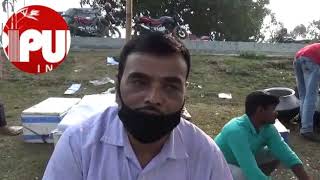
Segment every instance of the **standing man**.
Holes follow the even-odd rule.
[[[5,117],[5,113],[4,106],[0,101],[0,134],[12,136],[14,136],[18,135],[22,133],[22,127],[20,126],[7,126],[6,118]]]
[[[212,139],[196,126],[181,117],[181,112],[185,101],[186,83],[190,70],[190,54],[183,44],[170,36],[156,32],[132,39],[124,46],[120,55],[116,87],[118,96],[117,101],[120,107],[109,107],[104,112],[97,114],[81,124],[67,129],[58,142],[46,169],[43,180],[61,180],[65,179],[72,180],[162,180],[232,180],[230,171],[222,153]]]
[[[313,119],[315,111],[318,92],[320,80],[320,43],[316,43],[307,46],[298,51],[296,54],[294,62],[294,67],[297,83],[299,93],[300,103],[300,109],[301,125],[300,134],[305,138],[312,141],[320,142],[320,136],[314,130],[314,121]]]

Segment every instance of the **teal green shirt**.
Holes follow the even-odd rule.
[[[220,148],[224,155],[226,160],[230,164],[236,165],[240,167],[248,180],[264,180],[269,178],[260,170],[255,159],[255,154],[264,147],[266,146],[270,149],[272,154],[285,165],[288,167],[298,164],[302,164],[301,160],[297,156],[291,149],[284,141],[273,124],[269,124],[264,126],[259,129],[259,132],[257,132],[247,115],[242,116],[233,119],[225,125],[220,133],[216,136],[215,140],[217,144]]]

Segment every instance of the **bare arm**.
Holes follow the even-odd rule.
[[[299,180],[311,180],[311,179],[308,175],[304,169],[302,164],[298,164],[293,166],[292,165],[291,169],[295,175],[296,175]]]

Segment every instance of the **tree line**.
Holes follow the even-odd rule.
[[[306,26],[302,24],[295,27],[293,31],[289,32],[287,30],[281,22],[278,22],[273,13],[267,7],[269,0],[164,0],[160,1],[142,0],[133,0],[133,16],[150,15],[151,17],[156,18],[163,16],[169,16],[180,15],[193,35],[200,36],[213,34],[215,40],[220,41],[263,41],[276,42],[287,37],[294,39],[301,38],[312,40],[320,40],[320,20],[315,20]],[[124,28],[125,24],[125,0],[80,0],[80,5],[101,6],[103,7],[108,1],[114,9],[115,16],[121,23]],[[269,22],[264,21],[269,18]]]

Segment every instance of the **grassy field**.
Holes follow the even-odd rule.
[[[288,59],[247,59],[236,57],[214,56],[193,56],[191,76],[189,82],[186,105],[188,109],[193,116],[193,122],[211,136],[216,135],[220,130],[224,124],[234,116],[242,115],[244,99],[247,94],[252,91],[277,86],[294,87],[295,83],[292,66],[292,60]],[[23,110],[49,97],[82,97],[83,95],[100,93],[105,91],[113,85],[92,86],[89,81],[103,78],[107,76],[114,78],[117,69],[113,66],[107,66],[104,60],[106,56],[118,55],[117,51],[102,51],[100,52],[73,52],[69,54],[68,58],[57,70],[47,74],[38,76],[30,75],[19,72],[17,69],[6,62],[5,67],[4,77],[0,82],[0,97],[5,104],[7,120],[9,124],[20,124],[20,115]],[[0,136],[0,180],[26,180],[41,179],[47,162],[53,149],[53,145],[49,144],[31,144],[23,143],[20,137],[8,137]],[[291,130],[290,138],[290,142],[293,148],[305,163],[306,169],[316,180],[320,179],[320,148],[319,144],[307,142],[297,135],[297,126],[290,126]],[[73,83],[81,83],[82,87],[78,93],[72,96],[67,96],[63,95],[64,91]],[[273,174],[273,179],[294,179],[291,171],[280,169]],[[231,93],[233,98],[230,100],[219,99],[217,95],[222,92],[227,93]]]

